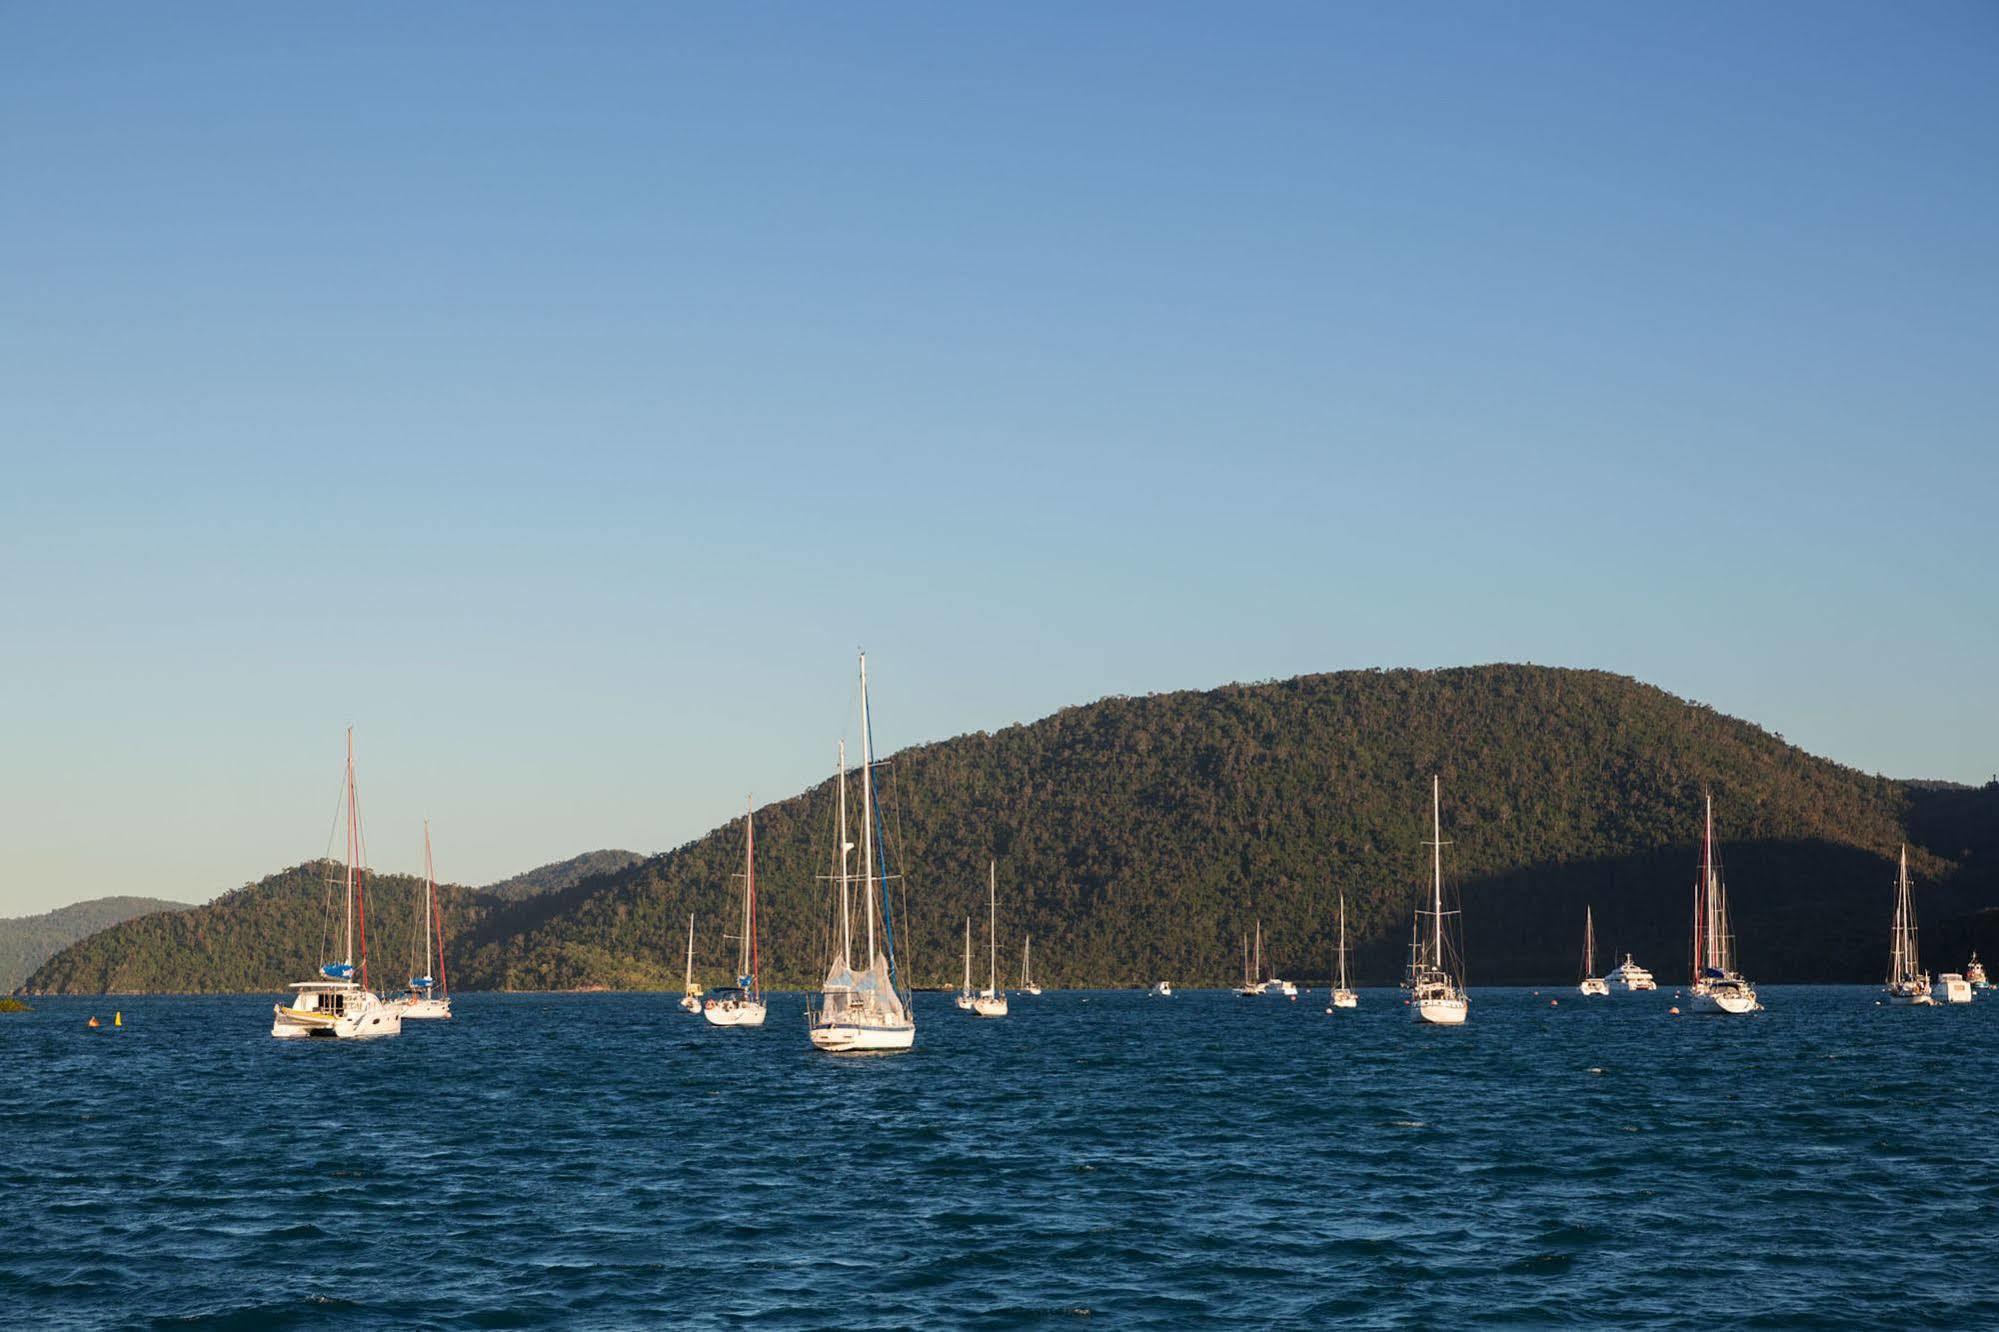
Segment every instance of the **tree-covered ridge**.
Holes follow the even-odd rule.
[[[62,949],[105,928],[147,913],[185,910],[189,904],[157,898],[130,896],[111,896],[79,902],[40,915],[0,919],[0,991],[10,990],[22,983],[42,963]]]
[[[545,892],[567,889],[585,880],[614,873],[642,860],[643,856],[631,851],[602,849],[537,867],[485,886],[480,892],[506,900],[517,900]]]
[[[1240,971],[1238,939],[1260,919],[1273,965],[1294,978],[1326,975],[1336,892],[1345,891],[1364,984],[1392,981],[1399,967],[1413,895],[1427,873],[1428,774],[1442,774],[1447,877],[1463,887],[1470,981],[1564,980],[1579,964],[1583,903],[1594,904],[1602,954],[1628,948],[1667,979],[1682,973],[1702,786],[1712,787],[1744,964],[1757,979],[1867,979],[1882,961],[1895,847],[1908,839],[1927,942],[1950,939],[1950,922],[1998,899],[1992,827],[1999,823],[1999,788],[1932,790],[1856,771],[1804,753],[1768,732],[1626,678],[1598,672],[1506,665],[1434,671],[1364,671],[1092,703],[1027,724],[911,748],[879,770],[897,886],[896,923],[906,978],[925,985],[956,980],[963,917],[983,918],[986,858],[999,859],[1001,957],[1017,968],[1022,932],[1034,934],[1037,972],[1049,984],[1226,983]],[[466,895],[454,913],[453,982],[468,988],[677,987],[688,912],[697,914],[699,978],[714,984],[728,973],[741,820],[617,872],[509,904]],[[806,986],[823,974],[830,920],[834,782],[756,812],[766,982]],[[892,685],[876,693],[879,708],[893,709]]]
[[[321,961],[341,957],[344,870],[323,859],[296,866],[224,894],[205,906],[137,918],[96,934],[54,956],[32,975],[23,989],[32,993],[214,993],[279,990],[292,982],[314,978]],[[371,980],[379,990],[397,990],[408,977],[416,946],[415,924],[424,881],[411,875],[367,876],[363,896]],[[448,932],[474,931],[493,904],[466,888],[440,884],[437,895]]]

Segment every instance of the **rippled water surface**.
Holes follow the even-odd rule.
[[[458,1019],[371,1044],[271,1041],[268,999],[38,1000],[35,1013],[0,1018],[5,1233],[0,1238],[0,1324],[9,1327],[780,1328],[1604,1325],[1790,1327],[1999,1327],[1998,999],[1932,1012],[1881,1008],[1865,988],[1771,988],[1766,1013],[1746,1019],[1667,1016],[1671,993],[1586,1002],[1568,992],[1478,991],[1464,1030],[1416,1028],[1393,991],[1365,991],[1360,1011],[1327,1016],[1322,992],[1295,1003],[1208,994],[1063,993],[1016,1000],[1009,1020],[984,1022],[920,995],[918,1050],[891,1058],[831,1058],[806,1047],[799,997],[776,997],[766,1030],[722,1032],[678,1011],[674,996],[460,996]],[[120,1005],[127,1027],[92,1034],[83,1021]]]

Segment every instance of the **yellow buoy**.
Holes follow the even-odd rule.
[[[122,1011],[114,1012],[114,1027],[122,1027]]]

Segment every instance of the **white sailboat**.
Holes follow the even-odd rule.
[[[1348,967],[1348,946],[1346,932],[1346,916],[1343,890],[1339,896],[1339,917],[1337,971],[1327,1010],[1329,1014],[1338,1009],[1357,1009],[1357,993],[1349,986]]]
[[[1446,919],[1457,912],[1446,913],[1442,899],[1441,866],[1440,778],[1433,776],[1433,837],[1429,844],[1433,851],[1433,880],[1431,892],[1420,902],[1417,910],[1415,956],[1409,981],[1412,1011],[1418,1020],[1439,1025],[1463,1025],[1468,1015],[1468,999],[1461,980],[1461,959],[1446,944]]]
[[[754,867],[754,828],[753,805],[746,801],[746,815],[744,887],[738,970],[735,985],[711,992],[703,999],[702,1014],[710,1024],[723,1027],[762,1027],[766,1018],[766,1005],[761,991]]]
[[[971,918],[967,916],[964,922],[963,971],[961,985],[954,999],[955,1006],[962,1011],[971,1011],[975,995],[971,985]]]
[[[1173,988],[1170,982],[1162,980],[1153,983],[1148,992],[1150,997],[1157,998],[1173,998]]]
[[[1006,1017],[1009,1011],[1007,995],[997,985],[996,956],[996,861],[989,861],[989,975],[987,987],[974,998],[972,1010],[977,1016],[988,1018]]]
[[[1725,886],[1715,859],[1711,796],[1704,792],[1705,813],[1702,864],[1696,887],[1693,941],[1693,972],[1690,988],[1690,1003],[1693,1012],[1743,1014],[1760,1010],[1755,988],[1736,970],[1733,935],[1727,911]]]
[[[1043,993],[1042,987],[1032,979],[1031,966],[1031,935],[1024,937],[1022,973],[1020,989],[1025,995],[1038,996]]]
[[[386,1002],[368,988],[365,918],[365,848],[359,815],[352,731],[349,727],[343,795],[346,816],[347,848],[344,869],[345,900],[343,956],[337,963],[322,960],[318,979],[293,984],[291,1001],[275,1003],[271,1036],[282,1039],[316,1038],[365,1039],[397,1035],[401,1032],[402,1010],[398,1005]],[[358,975],[354,962],[357,918],[360,923],[360,961]],[[333,879],[329,875],[327,885],[329,913]]]
[[[1586,905],[1586,925],[1582,975],[1578,988],[1581,995],[1588,996],[1608,996],[1610,992],[1609,981],[1595,975],[1594,952],[1593,910]]]
[[[452,1013],[444,964],[441,921],[436,908],[436,887],[428,821],[423,826],[425,883],[424,910],[417,922],[423,956],[422,969],[410,975],[408,992],[397,1002],[405,1019],[451,1019]],[[433,941],[435,945],[435,977],[432,969]]]
[[[1907,866],[1906,844],[1900,852],[1895,905],[1891,927],[1891,956],[1886,986],[1887,1002],[1892,1005],[1934,1006],[1935,1001],[1929,976],[1919,968],[1916,936],[1917,930]]]
[[[693,958],[695,919],[694,913],[689,913],[688,932],[686,952],[686,967],[683,988],[683,995],[679,1003],[684,1010],[690,1013],[697,1013],[701,1012],[703,989],[694,982],[692,962]]]
[[[867,962],[858,975],[851,965],[850,877],[847,860],[852,847],[846,836],[846,768],[842,743],[839,788],[839,849],[837,856],[842,951],[833,959],[824,982],[819,1008],[809,1013],[809,1037],[815,1048],[832,1053],[896,1052],[913,1048],[915,1024],[907,999],[897,988],[893,925],[886,888],[890,878],[886,845],[882,849],[882,863],[877,876],[873,755],[865,654],[860,657],[862,760],[862,911],[866,926]],[[875,924],[879,905],[886,951],[877,947]]]
[[[1260,996],[1263,992],[1262,985],[1253,977],[1250,938],[1245,934],[1242,938],[1243,952],[1243,982],[1234,991],[1238,997],[1248,998]],[[1257,929],[1256,967],[1260,968],[1260,919]]]

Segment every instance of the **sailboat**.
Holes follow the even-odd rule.
[[[425,880],[424,911],[417,923],[423,955],[422,970],[411,975],[407,992],[398,1002],[404,1019],[450,1019],[452,1015],[444,964],[441,921],[436,908],[436,887],[428,821],[423,826]],[[435,946],[436,976],[432,974],[433,942]]]
[[[975,994],[971,985],[971,918],[966,916],[964,925],[963,974],[960,988],[953,1000],[957,1008],[964,1011],[972,1010]]]
[[[690,912],[686,953],[686,968],[680,1007],[690,1013],[700,1013],[702,1006],[703,990],[694,980],[692,963],[693,957],[695,916]]]
[[[1008,1012],[1008,1000],[1003,990],[997,988],[996,954],[996,861],[989,861],[989,971],[988,986],[973,999],[972,1010],[977,1016],[989,1018],[1005,1017]]]
[[[1586,905],[1586,924],[1582,974],[1578,989],[1583,996],[1609,996],[1610,988],[1607,980],[1595,975],[1593,916],[1592,909]]]
[[[1238,997],[1248,998],[1260,996],[1263,992],[1261,985],[1253,979],[1250,938],[1245,934],[1242,938],[1243,954],[1243,982],[1234,991]],[[1257,949],[1260,959],[1260,920],[1257,929],[1258,936]]]
[[[347,844],[344,872],[345,895],[343,956],[339,962],[321,961],[319,978],[290,985],[291,1001],[274,1004],[273,1037],[284,1039],[310,1038],[361,1039],[394,1036],[401,1032],[402,1012],[400,1006],[384,1001],[368,988],[365,916],[365,849],[358,810],[352,727],[348,729],[343,801],[345,805]],[[354,962],[357,919],[359,923],[360,959],[358,973]],[[327,885],[329,915],[335,879],[329,875]]]
[[[766,1017],[766,1007],[760,987],[760,965],[754,867],[754,828],[753,805],[746,801],[746,829],[743,909],[739,942],[739,965],[735,985],[713,991],[705,997],[702,1008],[703,1017],[712,1025],[727,1027],[762,1027]]]
[[[1900,852],[1895,905],[1891,927],[1891,956],[1886,988],[1888,1002],[1893,1005],[1914,1005],[1931,1006],[1935,1003],[1929,976],[1919,968],[1916,936],[1917,930],[1907,867],[1906,844]]]
[[[840,952],[832,960],[823,985],[820,1006],[809,1014],[809,1037],[815,1048],[832,1053],[893,1052],[912,1049],[916,1027],[906,997],[898,991],[893,924],[886,888],[891,878],[884,843],[879,876],[876,867],[876,811],[873,755],[865,654],[860,655],[860,682],[862,755],[862,905],[867,945],[865,968],[857,975],[852,966],[852,933],[849,909],[851,878],[847,860],[852,849],[846,830],[846,767],[842,742],[839,784],[839,848],[836,856],[840,911]],[[875,929],[878,906],[886,950],[877,946]]]
[[[1693,963],[1690,996],[1692,1011],[1737,1014],[1753,1012],[1760,1008],[1754,987],[1735,969],[1734,940],[1727,912],[1725,887],[1715,860],[1711,795],[1704,792],[1704,838],[1700,876],[1696,883],[1693,938]]]
[[[1024,937],[1022,973],[1020,990],[1027,995],[1038,996],[1043,993],[1042,987],[1032,980],[1031,965],[1031,935]]]
[[[1433,776],[1433,837],[1429,844],[1433,852],[1433,885],[1427,900],[1420,901],[1416,912],[1415,953],[1409,981],[1412,1008],[1416,1019],[1438,1025],[1462,1025],[1468,1016],[1468,998],[1463,989],[1460,960],[1446,945],[1446,922],[1448,915],[1443,906],[1441,877],[1440,778]]]
[[[1348,947],[1346,933],[1346,916],[1343,890],[1339,896],[1339,922],[1336,976],[1326,1012],[1331,1013],[1338,1009],[1348,1009],[1357,1008],[1357,993],[1349,986],[1348,967]]]

